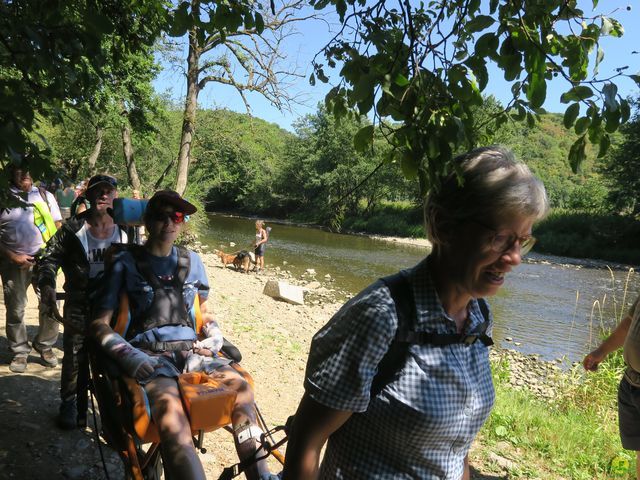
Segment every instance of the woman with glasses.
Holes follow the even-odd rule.
[[[159,431],[163,463],[167,478],[204,479],[206,474],[194,448],[189,421],[184,410],[179,391],[177,378],[182,371],[204,370],[237,392],[232,418],[236,449],[241,460],[253,458],[258,446],[257,440],[262,432],[256,423],[252,388],[230,364],[231,360],[216,356],[222,345],[222,336],[207,307],[209,286],[204,265],[196,253],[175,245],[176,239],[182,230],[186,217],[196,212],[196,207],[171,190],[163,190],[155,193],[148,203],[144,216],[148,239],[143,246],[129,246],[116,251],[105,273],[103,288],[96,301],[94,318],[89,331],[107,355],[114,359],[124,372],[133,377],[144,387],[149,400],[151,415]],[[131,322],[123,338],[110,327],[113,312],[117,310],[121,291],[129,295]],[[199,299],[206,339],[198,341],[189,314],[197,295]],[[259,461],[246,470],[247,479],[270,478],[265,461]]]
[[[477,433],[490,413],[494,399],[488,352],[493,321],[484,297],[495,295],[503,285],[506,277],[533,245],[532,226],[547,214],[548,204],[544,187],[524,164],[516,162],[511,152],[499,146],[475,149],[454,159],[456,171],[444,179],[439,189],[430,191],[425,206],[427,235],[433,246],[429,255],[415,267],[376,282],[348,302],[313,338],[305,378],[305,392],[291,426],[283,479],[380,479],[384,478],[469,479],[468,451]],[[319,466],[320,450],[327,443],[324,459]]]

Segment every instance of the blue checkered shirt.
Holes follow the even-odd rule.
[[[427,345],[411,345],[408,350],[406,363],[375,398],[370,398],[371,385],[379,364],[395,335],[398,323],[395,307],[388,288],[379,280],[345,304],[336,314],[313,338],[306,372],[305,389],[314,400],[333,409],[355,412],[348,421],[329,438],[320,473],[321,479],[461,479],[463,472],[463,462],[473,440],[490,412],[495,397],[491,375],[487,347],[479,341],[472,345],[454,344],[442,347]],[[429,275],[427,259],[408,271],[416,304],[417,322],[413,330],[437,333],[456,333],[455,322],[445,314]],[[484,319],[476,301],[469,304],[470,319],[465,333],[479,333]]]

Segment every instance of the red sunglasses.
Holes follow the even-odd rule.
[[[185,222],[185,217],[184,213],[180,212],[166,213],[168,212],[156,212],[151,216],[151,220],[162,222],[164,223],[168,218],[175,224],[179,224]]]

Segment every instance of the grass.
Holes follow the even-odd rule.
[[[482,442],[491,448],[500,448],[499,455],[518,456],[516,463],[519,467],[509,473],[514,477],[550,479],[569,478],[579,480],[604,479],[635,479],[635,453],[623,450],[619,438],[617,420],[617,388],[625,368],[622,351],[618,350],[602,362],[596,372],[585,373],[581,365],[575,366],[561,378],[556,388],[557,394],[552,402],[541,400],[528,391],[515,390],[507,384],[511,375],[508,360],[494,361],[492,368],[496,393],[496,401],[493,412],[481,432]],[[590,321],[593,329],[598,329],[602,338],[610,333],[604,326],[605,307],[613,311],[617,323],[626,315],[628,286],[634,271],[630,268],[622,292],[615,288],[610,296],[594,302]],[[611,271],[612,283],[615,287],[615,278]]]
[[[526,391],[516,390],[506,384],[508,376],[508,365],[493,364],[496,400],[493,412],[481,432],[482,443],[491,448],[500,448],[499,455],[515,457],[516,470],[509,473],[515,477],[536,478],[567,478],[582,480],[614,478],[627,479],[635,478],[635,454],[622,449],[618,434],[615,389],[620,377],[621,354],[609,358],[597,372],[588,376],[569,375],[560,389],[563,393],[552,403],[543,401]]]

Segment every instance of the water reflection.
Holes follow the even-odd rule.
[[[612,327],[640,291],[640,275],[632,274],[625,299],[624,294],[627,272],[540,263],[529,263],[522,265],[509,275],[499,294],[490,300],[495,316],[494,338],[499,345],[516,348],[526,353],[537,353],[547,360],[565,356],[570,361],[577,361],[599,340],[601,326]],[[335,280],[334,284],[338,289],[356,293],[377,278],[416,264],[428,253],[424,248],[397,244],[365,237],[330,233],[316,229],[277,224],[270,224],[273,228],[264,259],[268,267],[280,266],[299,276],[312,267],[317,273],[316,279],[322,280],[327,273]],[[210,214],[210,232],[201,239],[207,245],[229,251],[250,247],[255,237],[254,220]],[[594,301],[599,307],[592,316]],[[233,242],[237,245],[231,248],[228,242]]]

